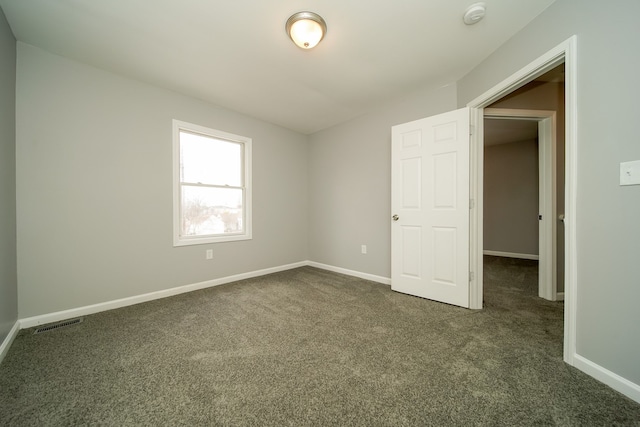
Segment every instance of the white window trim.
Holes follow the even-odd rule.
[[[252,138],[237,135],[173,119],[173,243],[174,247],[244,240],[252,240],[252,182],[251,178],[252,162]],[[244,232],[235,234],[208,236],[181,236],[181,224],[180,169],[180,130],[243,144],[244,187],[245,187],[243,206],[244,222]]]

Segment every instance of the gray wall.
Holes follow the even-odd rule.
[[[19,312],[21,318],[59,311],[286,264],[308,260],[307,221],[307,137],[194,99],[125,78],[60,57],[18,42],[17,117],[17,180]],[[172,122],[173,118],[253,138],[253,240],[174,248],[172,242]],[[205,260],[206,248],[213,248],[214,260]]]
[[[370,114],[310,136],[309,159],[310,259],[317,262],[388,278],[390,277],[390,213],[391,171],[391,126],[455,109],[456,97],[455,84],[437,88],[423,88]],[[361,254],[361,244],[367,245],[369,252],[365,255]]]
[[[637,338],[637,326],[640,322],[640,311],[637,306],[640,296],[638,255],[640,251],[640,186],[619,187],[619,162],[640,159],[637,126],[637,102],[640,90],[636,80],[640,72],[640,57],[637,53],[637,42],[640,38],[640,28],[635,20],[640,14],[640,1],[601,2],[577,0],[557,0],[553,5],[466,76],[458,82],[458,105],[462,106],[574,34],[578,36],[578,128],[577,251],[577,353],[634,383],[640,385],[640,342]]]
[[[536,140],[529,140],[486,146],[484,152],[484,192],[483,233],[485,250],[515,253],[519,254],[538,255],[538,145]]]
[[[0,8],[0,344],[5,339],[18,318],[16,242],[16,176],[15,143],[16,128],[15,123],[16,54],[16,42],[2,10]]]

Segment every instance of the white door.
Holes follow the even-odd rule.
[[[391,287],[396,291],[469,308],[469,169],[469,108],[458,110],[392,127],[392,262]]]

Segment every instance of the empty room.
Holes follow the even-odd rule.
[[[160,1],[0,0],[0,425],[114,425],[417,426],[428,425],[640,425],[640,285],[640,143],[636,129],[639,74],[640,2],[633,0],[400,0],[395,2],[335,1]],[[526,135],[494,140],[520,120],[530,122]]]

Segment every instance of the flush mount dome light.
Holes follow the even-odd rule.
[[[294,43],[301,48],[306,49],[310,49],[316,46],[323,38],[327,30],[326,23],[322,17],[315,13],[306,11],[296,13],[287,20],[285,27],[287,33]]]

